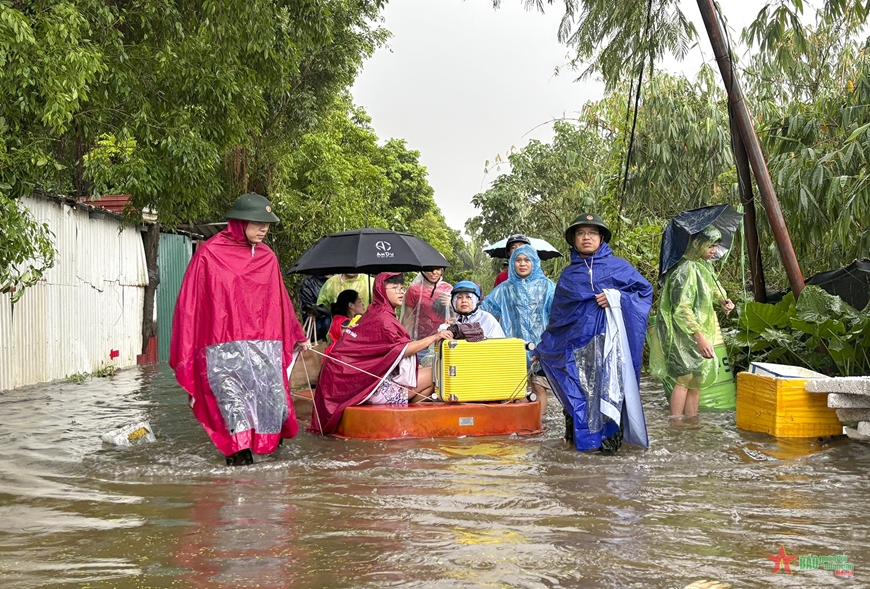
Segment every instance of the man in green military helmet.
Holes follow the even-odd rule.
[[[280,219],[274,214],[270,201],[263,196],[256,193],[248,193],[238,197],[226,215],[227,219],[236,219],[249,221],[244,232],[249,243],[253,245],[262,243],[269,229],[271,223],[277,223]]]
[[[577,216],[563,234],[571,250],[571,263],[560,276],[553,299],[549,324],[535,353],[555,394],[562,404],[566,418],[566,437],[579,450],[618,451],[624,437],[627,442],[648,448],[649,440],[639,390],[640,371],[648,316],[652,300],[652,286],[629,262],[614,255],[609,245],[613,234],[598,214],[588,212]]]
[[[170,362],[179,383],[189,394],[189,405],[216,447],[225,455],[227,465],[237,466],[253,463],[253,455],[273,453],[284,438],[294,437],[298,429],[289,388],[288,376],[298,352],[310,346],[289,299],[275,253],[263,241],[271,223],[279,221],[268,199],[255,193],[239,196],[227,215],[227,229],[214,236],[198,249],[188,266],[177,301],[171,341]]]

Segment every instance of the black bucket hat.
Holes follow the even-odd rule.
[[[565,231],[565,238],[569,245],[574,248],[574,237],[577,227],[584,225],[594,226],[598,227],[602,236],[602,240],[609,243],[613,234],[599,215],[592,213],[583,213],[574,219]]]
[[[506,254],[509,248],[512,243],[521,243],[531,245],[530,239],[526,236],[522,234],[512,234],[506,238],[505,247],[505,252]]]
[[[232,208],[226,214],[226,218],[236,219],[259,222],[275,223],[281,221],[274,213],[270,201],[264,196],[252,192],[239,196],[235,201]]]

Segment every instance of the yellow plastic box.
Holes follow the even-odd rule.
[[[843,429],[834,409],[827,407],[827,394],[819,393],[808,393],[805,388],[806,378],[782,378],[746,372],[742,372],[737,375],[737,393],[736,424],[738,428],[750,431],[764,433],[783,438],[820,437],[842,435]]]

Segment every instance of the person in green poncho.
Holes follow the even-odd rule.
[[[336,274],[327,280],[322,286],[315,305],[330,309],[332,304],[336,302],[340,293],[346,290],[354,290],[358,292],[361,300],[367,307],[370,303],[370,296],[369,277],[363,274]]]
[[[651,352],[650,363],[653,374],[662,377],[668,376],[676,382],[670,400],[670,419],[693,418],[697,416],[700,400],[700,389],[707,384],[715,369],[713,342],[719,325],[714,306],[717,300],[728,315],[734,308],[734,304],[726,295],[715,278],[709,261],[716,253],[721,241],[721,232],[711,225],[691,237],[686,251],[682,258],[669,272],[662,289],[655,327],[662,349]]]

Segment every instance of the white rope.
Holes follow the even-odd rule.
[[[585,257],[581,257],[588,271],[589,279],[591,288],[594,295],[593,272],[594,264],[594,257],[591,258],[592,264],[588,264]]]
[[[302,363],[306,378],[310,390],[314,390],[311,381],[310,376],[307,369],[307,365],[305,364],[304,353],[306,350],[303,349],[299,354],[299,359]],[[312,394],[312,411],[314,416],[317,420],[319,428],[319,434],[324,435],[322,431],[322,423],[319,417],[317,410],[316,404]],[[308,351],[316,351],[310,348]]]
[[[371,373],[365,370],[326,354],[316,350],[310,349],[310,351],[344,365],[377,379],[381,382],[385,378]],[[394,382],[395,385],[409,393],[409,401],[412,394],[414,396],[420,395],[419,393],[400,384]],[[424,397],[424,399],[430,399],[431,397]]]

